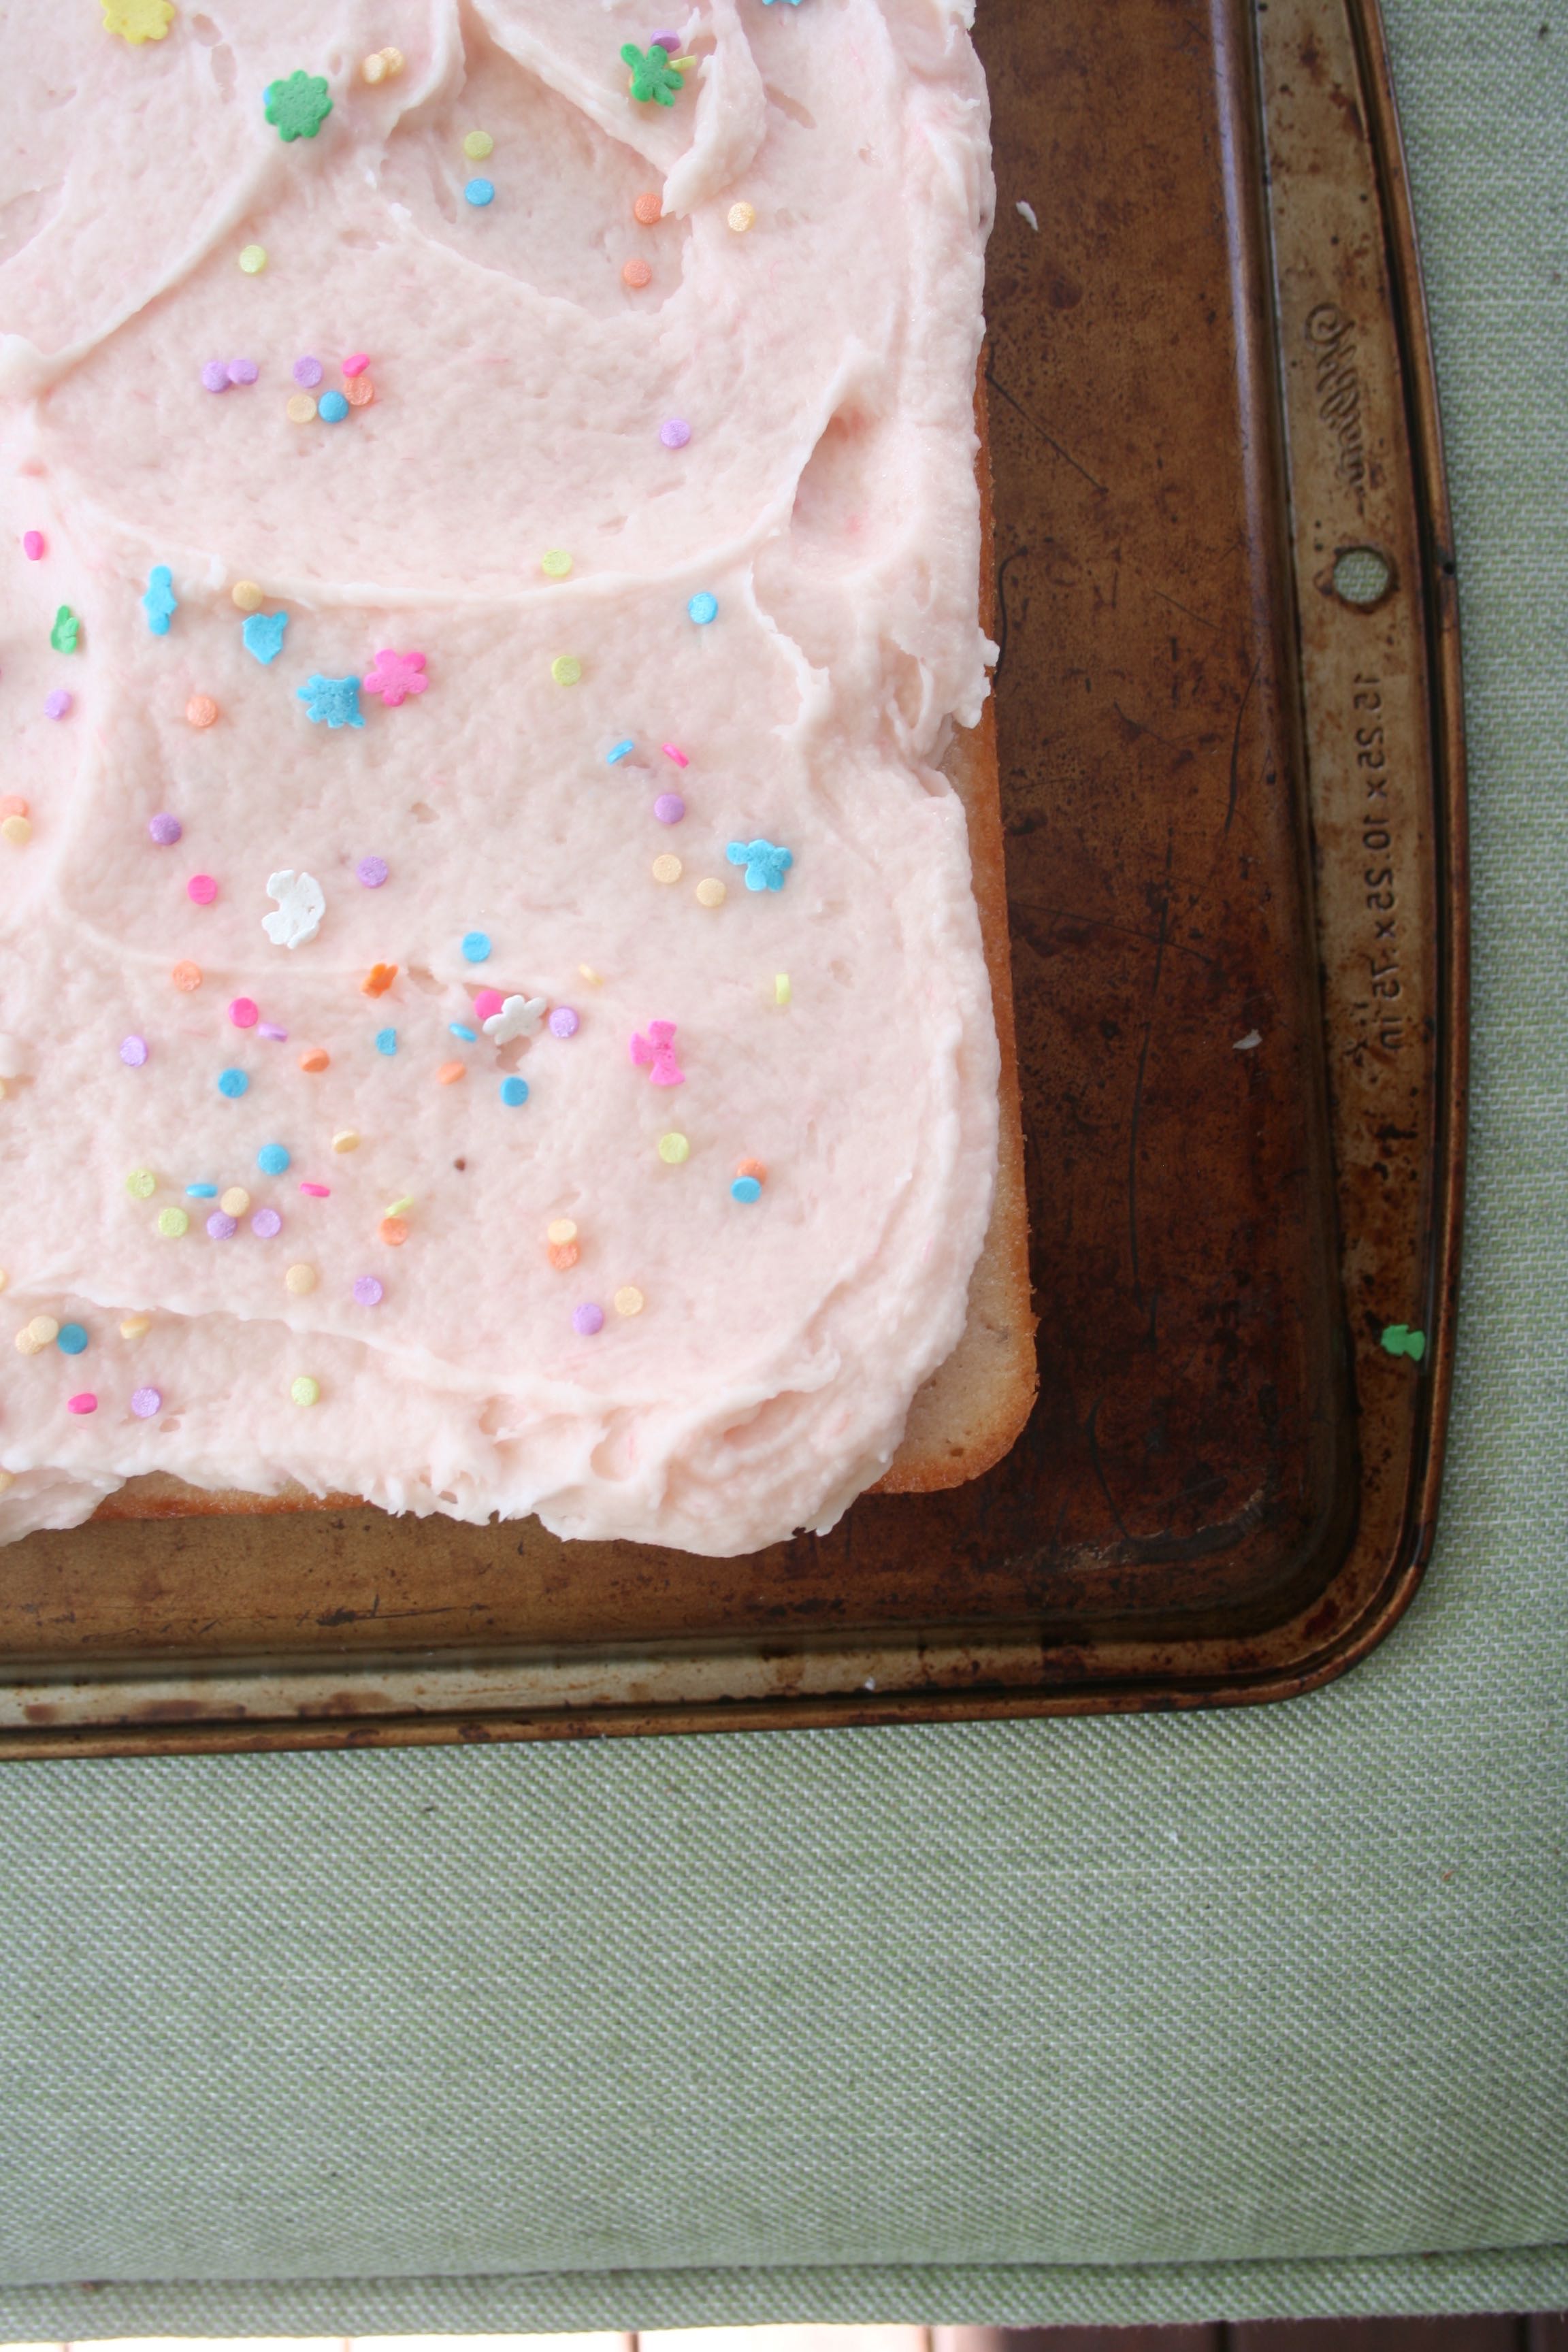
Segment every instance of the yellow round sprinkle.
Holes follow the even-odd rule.
[[[788,973],[777,973],[774,980],[774,1004],[783,1005],[788,1004],[791,1000],[791,984]]]
[[[126,1180],[126,1189],[134,1197],[141,1200],[149,1199],[156,1189],[157,1181],[155,1174],[150,1170],[139,1169],[132,1171]]]
[[[593,967],[585,963],[580,963],[578,968],[580,975],[588,984],[596,987],[603,985],[603,976]]]
[[[25,1326],[16,1333],[15,1345],[17,1351],[26,1357],[39,1352],[43,1343],[35,1339],[30,1326]]]
[[[0,1469],[0,1494],[6,1492],[15,1482],[16,1474],[5,1469]]]
[[[403,1216],[415,1206],[414,1196],[405,1196],[390,1204],[385,1213],[390,1217]]]
[[[683,1135],[673,1131],[664,1135],[658,1139],[658,1151],[661,1160],[669,1165],[679,1165],[684,1163],[689,1156],[689,1143]]]
[[[12,845],[24,845],[31,839],[32,826],[29,818],[13,814],[0,821],[0,835]]]
[[[574,656],[560,656],[552,660],[551,674],[553,680],[559,685],[569,687],[578,682],[582,676],[582,663]]]
[[[679,881],[683,871],[681,860],[671,853],[664,853],[653,861],[650,871],[655,881],[664,886],[669,886]]]
[[[547,1227],[547,1240],[553,1244],[563,1244],[577,1239],[578,1228],[574,1221],[568,1218],[552,1220]]]
[[[236,583],[231,592],[231,600],[237,608],[245,613],[257,611],[264,601],[264,591],[258,583],[247,579]]]
[[[317,402],[311,394],[304,392],[298,392],[289,397],[286,404],[286,414],[289,421],[298,424],[305,424],[317,416]]]
[[[616,1312],[622,1317],[634,1317],[641,1312],[645,1304],[644,1294],[634,1286],[626,1286],[616,1290],[614,1295],[613,1303]]]
[[[266,268],[268,257],[265,248],[258,244],[253,243],[243,247],[238,257],[238,266],[246,275],[258,275]]]
[[[121,1336],[127,1340],[133,1340],[145,1335],[151,1325],[151,1318],[143,1314],[125,1318],[120,1324]]]
[[[33,1318],[27,1328],[32,1338],[39,1348],[52,1344],[58,1337],[60,1327],[57,1318],[47,1315]]]
[[[361,1139],[357,1131],[350,1129],[340,1132],[332,1137],[331,1147],[333,1152],[341,1154],[353,1152],[358,1149]]]
[[[189,1225],[189,1217],[184,1210],[176,1206],[168,1206],[160,1212],[157,1220],[157,1231],[165,1237],[179,1237],[185,1234]]]
[[[573,566],[573,559],[569,552],[556,548],[546,551],[541,559],[541,568],[549,576],[555,578],[563,578],[571,572]]]
[[[755,208],[748,202],[741,201],[731,205],[727,214],[728,226],[732,232],[742,234],[751,229],[756,219]]]
[[[303,1296],[312,1292],[317,1286],[318,1277],[314,1267],[305,1263],[297,1263],[288,1268],[285,1277],[286,1287],[293,1295]]]
[[[246,1188],[235,1186],[227,1189],[222,1193],[219,1205],[224,1213],[237,1218],[244,1215],[249,1208],[251,1197]]]
[[[289,1394],[292,1402],[298,1406],[313,1406],[320,1399],[321,1391],[319,1382],[310,1376],[302,1375],[295,1378],[291,1382]]]
[[[387,46],[380,53],[387,79],[394,79],[403,70],[405,64],[404,53],[394,46]]]
[[[480,130],[473,130],[465,134],[462,141],[462,146],[465,155],[473,161],[481,161],[489,156],[493,150],[494,142],[491,135]]]
[[[360,69],[362,78],[367,85],[374,87],[387,78],[385,62],[381,53],[377,52],[367,56],[363,59]]]
[[[724,884],[716,878],[708,877],[697,883],[695,896],[699,903],[706,908],[714,908],[723,904],[727,895]]]

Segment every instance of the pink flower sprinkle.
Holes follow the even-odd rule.
[[[676,1024],[657,1020],[649,1024],[647,1036],[634,1033],[629,1044],[630,1059],[635,1066],[649,1067],[650,1083],[663,1087],[684,1084],[684,1075],[677,1062],[674,1048]]]
[[[368,353],[356,352],[344,359],[342,363],[342,372],[344,376],[351,379],[363,373],[371,362]]]
[[[679,767],[684,770],[689,764],[688,756],[678,747],[671,743],[667,743],[661,747],[664,754]]]
[[[301,1192],[311,1197],[323,1198],[330,1197],[330,1187],[315,1182],[301,1181],[299,1187]]]
[[[22,542],[24,552],[27,560],[34,562],[40,561],[46,551],[46,543],[43,534],[36,530],[30,530],[24,534]]]
[[[190,877],[186,886],[188,898],[195,903],[201,905],[211,904],[216,898],[218,886],[215,877],[205,874],[198,874]]]
[[[97,1410],[98,1399],[92,1391],[82,1391],[69,1398],[68,1402],[68,1411],[74,1414],[90,1414]]]
[[[426,656],[420,651],[399,652],[392,649],[379,649],[375,656],[375,665],[362,681],[366,694],[380,695],[386,708],[399,707],[408,694],[421,694],[429,683],[424,673]]]
[[[242,996],[231,1001],[228,1009],[228,1016],[232,1024],[238,1028],[247,1028],[256,1025],[258,1019],[258,1008],[253,1000]]]

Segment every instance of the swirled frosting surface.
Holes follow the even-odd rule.
[[[961,808],[937,768],[952,722],[974,723],[985,691],[972,402],[991,195],[984,85],[956,0],[704,0],[671,27],[691,65],[671,106],[634,101],[619,51],[660,29],[619,0],[204,0],[142,42],[103,29],[96,6],[12,0],[0,90],[0,681],[14,839],[0,837],[0,1534],[78,1521],[122,1480],[156,1469],[213,1489],[351,1491],[400,1511],[539,1515],[552,1529],[732,1553],[835,1518],[891,1459],[914,1391],[957,1341],[994,1185],[997,1055]],[[281,138],[262,95],[295,72],[323,79],[332,102],[315,136]],[[372,87],[361,60],[389,47],[403,68]],[[263,591],[251,629],[233,590]]]

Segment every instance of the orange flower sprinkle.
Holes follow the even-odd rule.
[[[374,964],[362,984],[362,992],[373,997],[377,997],[386,992],[396,978],[398,968],[395,964],[378,963]]]

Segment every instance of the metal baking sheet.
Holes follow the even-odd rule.
[[[1042,1386],[1028,1429],[993,1473],[943,1496],[862,1497],[836,1531],[726,1562],[623,1544],[562,1544],[532,1523],[477,1528],[349,1509],[114,1517],[28,1538],[0,1556],[0,1753],[26,1755],[494,1738],[1128,1709],[1281,1697],[1342,1672],[1393,1623],[1422,1573],[1436,1507],[1453,1340],[1464,1130],[1466,915],[1462,746],[1453,571],[1429,353],[1390,80],[1373,0],[981,0],[976,31],[993,87],[1000,208],[989,264],[986,392],[994,483],[998,730]]]

